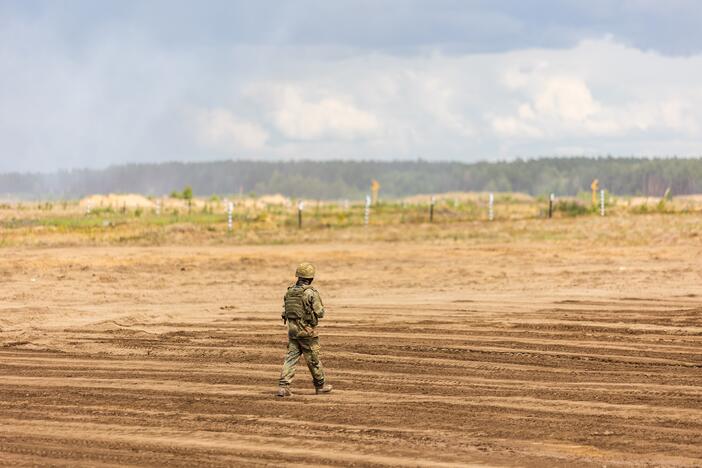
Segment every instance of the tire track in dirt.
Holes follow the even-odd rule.
[[[702,293],[690,275],[650,282],[651,269],[643,262],[628,278],[615,269],[603,269],[579,249],[563,254],[548,274],[524,276],[494,261],[502,252],[538,265],[532,246],[451,247],[457,263],[467,262],[490,278],[499,291],[484,290],[475,276],[468,291],[456,277],[441,285],[417,282],[416,267],[440,273],[439,247],[402,244],[392,253],[382,244],[350,249],[328,246],[311,249],[296,246],[181,249],[97,249],[91,257],[75,248],[31,253],[26,276],[43,274],[49,288],[60,280],[46,272],[77,262],[89,269],[69,269],[75,284],[99,278],[83,291],[64,286],[55,290],[55,298],[43,298],[21,278],[13,279],[0,336],[0,463],[75,465],[119,464],[191,466],[196,464],[266,466],[284,463],[339,466],[453,466],[510,465],[529,466],[660,465],[699,466],[702,456]],[[303,364],[299,367],[293,398],[279,401],[273,395],[285,345],[284,329],[279,321],[280,297],[286,281],[272,280],[303,252],[330,272],[327,285],[319,279],[330,312],[321,329],[324,362],[336,391],[325,397],[314,396]],[[688,271],[694,263],[683,245],[658,249],[670,259],[656,267],[658,272]],[[572,275],[558,273],[582,267],[603,276],[613,288],[571,285]],[[369,285],[354,276],[359,264],[374,259],[367,272],[379,280]],[[253,275],[230,269],[255,256],[259,257]],[[645,250],[620,251],[619,259],[643,257]],[[141,284],[132,276],[148,270]],[[150,286],[147,276],[159,276]],[[409,266],[401,259],[412,254]]]

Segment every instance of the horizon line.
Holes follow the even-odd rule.
[[[676,155],[659,155],[655,156],[647,155],[621,155],[604,154],[600,155],[576,155],[536,156],[532,157],[518,156],[511,158],[503,158],[490,160],[485,159],[469,162],[457,160],[431,160],[422,158],[374,159],[357,159],[339,158],[322,160],[309,158],[298,159],[294,158],[286,159],[251,159],[243,158],[217,159],[198,161],[182,161],[176,160],[156,162],[127,162],[98,167],[85,167],[61,168],[48,171],[14,171],[0,172],[0,176],[16,175],[27,176],[48,176],[65,173],[82,172],[99,172],[121,167],[136,166],[155,166],[176,164],[185,165],[211,164],[218,163],[247,163],[270,164],[281,163],[285,164],[308,163],[377,163],[381,164],[404,163],[449,164],[457,164],[467,166],[482,164],[507,164],[521,161],[525,162],[549,160],[562,160],[585,159],[593,160],[612,159],[650,161],[658,160],[699,159],[701,155],[690,155],[686,156]]]

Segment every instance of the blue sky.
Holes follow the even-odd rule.
[[[262,159],[411,159],[475,161],[545,156],[591,155],[698,156],[702,141],[702,11],[697,1],[543,1],[156,1],[0,1],[0,171],[37,171],[104,166],[129,162],[196,161],[231,158]]]

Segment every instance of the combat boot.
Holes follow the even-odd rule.
[[[332,385],[326,384],[321,387],[316,387],[315,391],[317,395],[318,394],[330,393],[332,390]]]
[[[288,397],[292,396],[292,394],[288,387],[279,387],[279,388],[276,395],[278,397]]]

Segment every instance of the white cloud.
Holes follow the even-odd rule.
[[[338,140],[347,141],[372,138],[380,133],[381,127],[379,119],[370,112],[358,108],[351,99],[333,91],[323,91],[314,86],[303,86],[291,84],[271,83],[261,83],[251,87],[248,95],[268,106],[271,123],[286,139],[307,141],[322,140]]]
[[[206,146],[219,151],[232,152],[239,150],[260,150],[264,147],[269,137],[268,133],[260,126],[242,119],[225,109],[214,109],[198,113],[197,120],[198,139]]]
[[[568,49],[529,49],[490,53],[444,53],[433,51],[400,55],[327,46],[323,51],[302,45],[239,45],[227,49],[163,48],[136,36],[109,38],[88,44],[79,53],[67,54],[50,35],[22,48],[10,44],[23,30],[0,32],[0,139],[1,143],[0,170],[50,170],[60,167],[101,166],[123,162],[204,159],[230,156],[328,159],[333,158],[415,158],[472,161],[484,159],[553,155],[584,147],[589,154],[650,155],[697,155],[702,141],[702,56],[670,57],[633,48],[610,39],[588,40]]]
[[[554,152],[563,147],[577,147],[572,141],[598,139],[597,143],[604,154],[613,146],[629,145],[628,154],[643,154],[652,134],[658,139],[667,139],[679,147],[680,138],[701,138],[700,123],[702,116],[702,88],[697,83],[702,76],[702,57],[678,58],[666,57],[629,48],[608,40],[587,41],[572,50],[562,51],[529,51],[508,54],[516,63],[506,67],[500,80],[506,95],[518,99],[507,113],[493,114],[489,121],[498,136],[536,141],[540,149],[552,142]]]
[[[489,54],[445,55],[438,53],[401,57],[376,54],[349,57],[329,62],[281,65],[290,72],[285,81],[257,81],[246,87],[241,96],[250,108],[258,108],[256,120],[262,125],[278,130],[274,146],[267,148],[279,157],[308,157],[322,159],[336,157],[456,159],[473,160],[486,158],[561,154],[563,148],[586,148],[590,154],[649,154],[650,148],[666,148],[665,141],[670,142],[670,150],[660,154],[688,154],[702,136],[702,57],[668,57],[627,47],[609,38],[584,42],[571,49],[557,50],[536,49]]]
[[[545,81],[542,90],[535,98],[533,104],[537,113],[563,120],[581,122],[599,111],[600,105],[595,102],[587,85],[581,79],[568,77],[554,77]]]
[[[696,114],[696,110],[693,106],[691,100],[684,100],[680,98],[672,98],[661,103],[660,114],[663,123],[669,128],[692,135],[698,135],[700,131],[699,115]]]
[[[508,137],[514,136],[519,137],[539,138],[543,137],[543,132],[538,128],[529,124],[518,118],[512,117],[494,117],[491,121],[492,127],[497,134]]]

